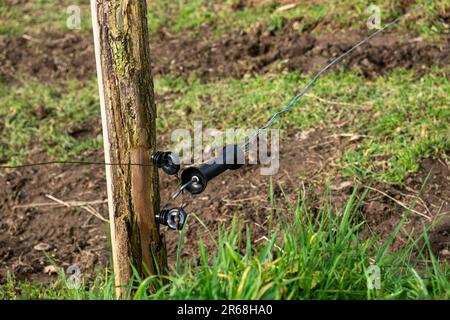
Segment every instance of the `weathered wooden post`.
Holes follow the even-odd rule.
[[[112,249],[117,297],[123,298],[132,275],[131,263],[144,276],[166,272],[166,251],[164,239],[155,220],[155,215],[159,210],[159,190],[157,169],[151,165],[151,156],[155,149],[155,125],[156,111],[151,70],[146,0],[91,0],[91,8],[102,119],[105,159],[106,163],[121,164],[106,166],[107,185]],[[137,166],[132,164],[142,164],[147,166]]]

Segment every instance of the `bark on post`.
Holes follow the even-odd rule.
[[[142,276],[165,272],[167,259],[164,239],[155,220],[155,215],[159,210],[159,190],[157,169],[153,166],[131,166],[125,164],[151,164],[151,156],[155,150],[155,125],[156,111],[151,70],[148,27],[146,12],[147,8],[145,0],[91,0],[92,17],[102,117],[105,157],[106,163],[120,163],[125,165],[106,166],[111,237],[117,298],[123,298],[132,275],[131,263]]]

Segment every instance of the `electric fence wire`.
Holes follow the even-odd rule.
[[[266,130],[273,125],[276,120],[283,114],[289,111],[293,106],[297,104],[321,76],[323,74],[342,60],[354,51],[387,29],[413,14],[423,9],[434,1],[430,0],[425,3],[406,13],[398,17],[381,28],[371,34],[367,37],[356,44],[348,50],[333,60],[319,71],[297,96],[296,96],[282,109],[278,111],[261,127],[240,147],[246,152],[248,151],[251,144]]]
[[[396,18],[354,45],[348,50],[334,59],[316,73],[300,93],[295,96],[285,107],[278,111],[261,127],[243,144],[239,147],[246,153],[248,153],[252,144],[256,141],[263,132],[273,125],[278,118],[283,114],[291,110],[293,106],[297,104],[323,74],[357,49],[362,46],[373,38],[382,33],[387,29],[394,25],[398,24],[402,20],[423,9],[433,2],[433,0],[429,0],[423,4],[415,8]],[[184,189],[195,182],[194,180],[190,180],[185,184],[178,188],[176,192],[173,193],[172,198],[174,199],[183,193]],[[202,164],[208,163],[212,161],[212,159],[202,162]]]
[[[18,165],[0,165],[0,169],[19,169],[33,167],[41,166],[58,165],[72,165],[93,166],[131,166],[150,167],[155,165],[153,164],[148,164],[126,163],[110,163],[100,162],[78,161],[49,161],[47,162],[42,162],[26,164]]]

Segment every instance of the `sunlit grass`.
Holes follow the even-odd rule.
[[[11,85],[0,82],[0,95],[2,99],[0,105],[0,116],[2,120],[0,124],[0,161],[15,164],[20,162],[32,153],[46,152],[48,157],[63,160],[81,157],[86,150],[100,149],[102,145],[102,138],[99,130],[97,136],[93,135],[92,128],[98,127],[99,119],[99,107],[97,95],[97,87],[95,81],[86,82],[68,81],[61,85],[50,86],[34,81]],[[77,137],[71,134],[79,130],[86,130],[90,137]]]
[[[257,23],[266,23],[271,31],[275,31],[283,26],[288,19],[295,19],[300,21],[300,32],[335,32],[337,28],[347,30],[351,29],[368,31],[366,24],[370,14],[366,9],[374,2],[358,0],[339,1],[335,0],[319,3],[315,1],[301,1],[294,7],[288,10],[280,10],[284,6],[275,1],[260,5],[238,9],[235,0],[180,0],[174,1],[148,0],[148,24],[151,31],[156,32],[163,29],[172,33],[187,31],[194,35],[201,31],[202,26],[207,26],[218,36],[231,31],[249,29]],[[15,36],[45,32],[68,32],[67,21],[70,15],[67,10],[68,6],[76,5],[80,7],[81,13],[80,19],[81,23],[80,28],[77,32],[89,33],[91,29],[91,20],[89,0],[65,0],[61,1],[49,0],[34,0],[19,6],[0,4],[0,35]],[[449,29],[444,17],[448,15],[450,8],[448,1],[438,0],[428,7],[427,11],[417,14],[414,19],[406,20],[395,28],[400,31],[413,31],[426,38],[436,38],[444,33],[448,33]],[[402,13],[400,1],[384,1],[376,3],[381,9],[381,23],[385,24]],[[409,8],[414,8],[414,3]],[[319,24],[320,28],[314,28]]]
[[[365,195],[357,196],[356,189],[342,209],[335,208],[327,194],[318,212],[312,212],[305,204],[304,194],[300,194],[294,203],[283,196],[276,197],[271,193],[273,212],[266,241],[255,245],[251,240],[251,225],[243,225],[236,218],[230,226],[221,226],[217,234],[213,234],[216,244],[213,252],[207,252],[203,244],[199,243],[199,259],[182,261],[179,253],[177,262],[166,276],[142,279],[135,275],[133,283],[129,287],[129,299],[347,299],[449,299],[450,287],[448,280],[450,273],[449,265],[439,263],[431,252],[426,232],[415,238],[411,237],[403,249],[392,252],[390,245],[410,213],[408,209],[402,213],[403,219],[389,238],[383,241],[370,232],[361,218],[360,205]],[[59,281],[49,286],[37,285],[16,281],[10,276],[6,284],[0,287],[0,298],[9,299],[114,299],[113,277],[106,271],[89,283],[85,282],[79,289],[68,289],[66,275],[61,273]],[[371,286],[374,268],[380,270],[379,287]],[[183,233],[180,233],[179,252],[182,252]],[[147,292],[150,284],[158,290],[153,293]]]
[[[50,0],[36,0],[17,5],[8,5],[4,3],[0,3],[0,35],[9,36],[20,36],[26,34],[33,34],[59,32],[66,32],[70,31],[66,21],[70,18],[69,6],[79,6],[81,11],[80,20],[80,29],[73,29],[79,32],[90,32],[91,26],[91,17],[89,0],[64,0],[60,1]]]

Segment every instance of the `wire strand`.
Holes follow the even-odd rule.
[[[284,108],[278,111],[261,127],[257,130],[255,134],[248,139],[242,146],[244,151],[248,151],[249,146],[266,130],[283,114],[289,111],[309,90],[320,77],[323,74],[342,60],[355,50],[363,45],[387,29],[396,24],[403,19],[420,10],[421,10],[434,1],[430,0],[425,3],[406,13],[398,17],[381,28],[351,47],[351,48],[342,54],[338,57],[334,59],[319,71],[298,95],[293,98]]]
[[[47,162],[43,162],[27,164],[19,165],[0,165],[0,169],[20,169],[25,168],[42,166],[59,165],[76,165],[97,166],[95,165],[102,166],[139,166],[146,167],[155,166],[152,164],[148,164],[126,163],[111,163],[99,162],[77,161],[49,161]]]

